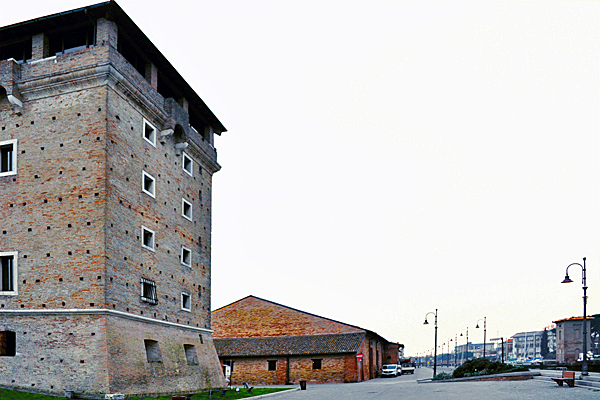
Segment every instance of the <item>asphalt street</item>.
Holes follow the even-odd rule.
[[[534,379],[523,381],[469,382],[439,383],[417,383],[417,379],[431,378],[432,370],[428,368],[421,368],[416,370],[415,375],[404,375],[394,378],[381,378],[359,383],[308,385],[306,391],[296,391],[275,396],[274,400],[298,400],[302,399],[321,400],[376,400],[391,399],[414,400],[473,400],[477,399],[494,400],[560,400],[569,399],[586,400],[590,399],[598,400],[600,396],[600,390],[580,387],[570,388],[566,386],[560,387],[555,383],[546,379]],[[438,369],[438,373],[444,370]]]

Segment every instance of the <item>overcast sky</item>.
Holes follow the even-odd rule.
[[[121,6],[187,80],[229,130],[215,141],[222,170],[213,177],[212,304],[214,309],[251,295],[371,330],[389,340],[405,344],[409,356],[433,349],[434,328],[423,324],[425,313],[439,309],[439,345],[469,328],[469,341],[482,342],[484,333],[474,325],[487,316],[487,338],[543,329],[557,319],[582,315],[581,268],[570,268],[573,284],[561,285],[566,266],[587,257],[589,295],[588,314],[600,313],[600,1],[281,1],[148,1],[119,0]],[[0,26],[88,5],[89,1],[25,1],[0,13]]]

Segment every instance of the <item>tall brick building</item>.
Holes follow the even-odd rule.
[[[56,393],[71,391],[93,396],[109,393],[163,393],[186,392],[225,385],[212,338],[210,303],[211,194],[212,174],[220,169],[212,137],[226,130],[197,94],[117,4],[111,1],[0,28],[0,386]]]
[[[378,377],[383,364],[397,364],[401,344],[389,342],[374,332],[298,310],[253,296],[249,296],[236,302],[213,311],[213,323],[215,342],[221,363],[232,366],[231,383],[236,384],[247,382],[254,384],[290,384],[305,380],[312,383],[355,382]]]

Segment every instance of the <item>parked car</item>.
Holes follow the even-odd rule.
[[[395,377],[399,375],[398,367],[400,367],[398,365],[394,364],[385,364],[387,365],[383,365],[381,375],[383,377]]]

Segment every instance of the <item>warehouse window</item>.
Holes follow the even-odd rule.
[[[143,226],[140,228],[142,229],[142,233],[141,237],[142,241],[142,247],[152,251],[154,251],[155,239],[155,232]]]
[[[192,203],[191,203],[183,198],[182,199],[182,216],[187,219],[191,221],[192,221]]]
[[[268,371],[276,371],[277,360],[268,360]]]
[[[181,309],[185,311],[191,311],[191,297],[189,293],[182,292],[181,295]]]
[[[0,295],[14,295],[18,294],[17,289],[17,252],[0,252]]]
[[[9,140],[0,142],[0,176],[12,175],[16,174],[17,168],[17,139],[12,139],[14,140]]]
[[[191,267],[191,250],[187,248],[184,246],[182,246],[181,251],[181,264],[182,264],[186,266]]]
[[[162,359],[159,345],[157,341],[153,340],[146,339],[145,341],[144,339],[145,348],[146,350],[147,362],[151,363],[152,362],[162,362]]]
[[[322,359],[312,359],[312,369],[315,370],[320,370],[322,366]]]
[[[153,177],[144,171],[142,171],[142,191],[152,197],[155,198],[155,185],[156,187],[155,178]]]
[[[16,333],[11,331],[0,331],[0,357],[14,357],[16,354]]]
[[[197,354],[195,348],[195,346],[190,344],[183,344],[187,363],[191,365],[197,365],[198,363],[198,359]]]
[[[149,303],[155,305],[158,303],[158,299],[156,291],[156,285],[154,281],[143,278],[141,278],[141,285],[140,289],[141,301]]]
[[[183,169],[188,175],[193,176],[193,162],[191,158],[184,152],[182,155],[182,167]]]
[[[156,129],[151,123],[144,119],[143,122],[142,134],[144,139],[154,147],[156,147]]]

